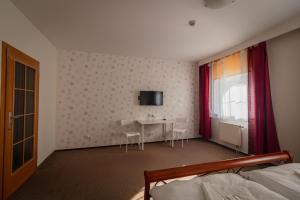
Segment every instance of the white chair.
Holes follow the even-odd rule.
[[[177,140],[181,139],[181,145],[183,149],[183,142],[185,138],[184,139],[184,135],[187,131],[186,127],[187,123],[187,119],[185,118],[178,118],[175,120],[174,135],[174,139]],[[186,138],[187,143],[188,142],[188,138]]]
[[[138,138],[138,145],[140,150],[141,136],[142,135],[138,132],[128,131],[123,131],[123,133],[126,137],[126,153],[128,149],[128,144],[129,138]],[[128,126],[133,124],[134,122],[134,120],[121,120],[121,125],[123,130]],[[120,142],[120,146],[121,148],[121,144]]]

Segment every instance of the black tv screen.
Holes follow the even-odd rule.
[[[158,106],[163,105],[163,92],[161,91],[140,91],[139,98],[140,105],[154,105]]]

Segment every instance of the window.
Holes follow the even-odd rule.
[[[247,69],[247,58],[246,51],[242,51],[214,62],[211,65],[210,71],[211,77],[211,117],[234,122],[239,121],[247,121],[248,115],[247,92],[247,84],[248,80]]]

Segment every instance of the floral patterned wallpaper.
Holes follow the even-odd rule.
[[[134,57],[130,57],[91,53],[60,50],[58,58],[57,110],[56,145],[57,149],[64,149],[112,145],[116,145],[120,143],[125,143],[126,139],[122,132],[122,128],[120,125],[120,119],[146,119],[149,114],[154,116],[159,119],[163,118],[172,119],[182,117],[188,118],[188,123],[186,126],[188,129],[186,137],[190,138],[197,137],[198,129],[198,71],[194,63],[172,61]],[[138,94],[140,90],[154,90],[163,91],[164,95],[164,106],[140,106],[138,103]],[[145,129],[145,140],[146,142],[163,140],[161,125],[148,125]],[[140,131],[140,126],[136,124],[126,129]]]

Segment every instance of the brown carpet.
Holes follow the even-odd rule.
[[[125,153],[125,147],[120,148],[116,146],[112,147],[104,147],[89,149],[76,150],[55,152],[40,166],[36,172],[16,193],[11,196],[10,200],[110,200],[129,200],[142,199],[142,194],[144,185],[143,172],[145,170],[158,169],[207,162],[237,157],[242,155],[218,145],[197,139],[192,140],[181,149],[179,141],[174,148],[170,148],[166,143],[153,143],[145,144],[145,151],[137,151],[135,146],[130,146],[128,153]]]

